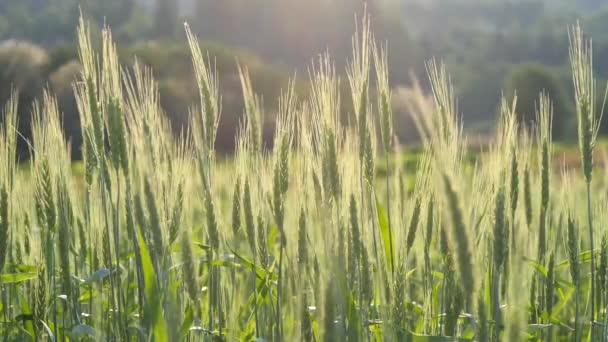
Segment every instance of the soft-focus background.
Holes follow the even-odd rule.
[[[29,137],[29,121],[32,102],[47,88],[57,95],[64,120],[64,127],[71,140],[74,159],[79,157],[81,139],[71,84],[79,70],[75,40],[76,25],[81,12],[92,22],[98,36],[103,24],[111,27],[124,63],[131,64],[135,57],[153,69],[161,90],[161,102],[178,134],[187,121],[189,107],[198,101],[183,26],[186,20],[200,38],[209,55],[216,60],[220,78],[223,107],[217,145],[218,150],[229,154],[233,149],[235,128],[243,110],[236,60],[249,66],[255,90],[263,96],[268,115],[266,131],[272,132],[272,113],[280,88],[285,86],[289,77],[297,75],[297,90],[303,96],[307,91],[308,68],[312,60],[325,51],[329,51],[341,71],[351,53],[351,36],[355,29],[355,14],[363,11],[363,1],[356,0],[0,0],[0,103],[4,103],[13,87],[20,91],[20,132],[25,137]],[[525,123],[534,117],[535,100],[542,89],[549,93],[555,104],[554,138],[568,141],[576,136],[571,83],[568,65],[568,27],[578,20],[594,40],[594,60],[599,92],[603,92],[608,73],[608,3],[604,0],[375,0],[368,3],[375,39],[388,42],[397,131],[401,141],[416,142],[415,130],[406,113],[408,90],[417,77],[426,88],[424,62],[433,57],[443,60],[449,67],[466,131],[482,137],[494,128],[497,105],[502,93],[511,96],[517,88],[519,114]],[[21,155],[27,155],[26,143],[20,143]]]

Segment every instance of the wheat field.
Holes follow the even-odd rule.
[[[82,73],[74,85],[83,133],[84,173],[75,172],[55,99],[50,92],[32,106],[31,160],[17,163],[17,93],[3,109],[0,132],[0,336],[13,341],[608,341],[608,220],[603,216],[608,208],[607,171],[594,166],[593,151],[603,108],[595,108],[600,98],[593,75],[591,42],[578,26],[570,28],[570,55],[580,150],[581,168],[554,167],[552,145],[552,104],[548,94],[539,94],[535,123],[518,123],[516,99],[502,99],[496,132],[489,147],[467,162],[467,144],[448,71],[439,61],[426,64],[432,91],[428,97],[418,86],[409,107],[424,146],[415,171],[405,170],[403,160],[408,147],[397,143],[394,133],[386,46],[375,41],[366,16],[353,37],[353,54],[344,73],[337,70],[328,54],[310,64],[310,98],[298,98],[291,82],[278,100],[278,112],[266,113],[244,67],[239,68],[245,106],[232,158],[220,158],[213,150],[222,106],[216,69],[186,25],[201,103],[192,104],[190,129],[175,136],[159,104],[159,92],[151,71],[142,65],[120,66],[110,29],[103,30],[103,44],[94,49],[88,24],[82,19],[77,32]],[[262,132],[265,120],[275,120],[274,143],[265,145]],[[348,84],[351,97],[340,97],[339,84]],[[353,113],[341,113],[341,103],[352,102]]]

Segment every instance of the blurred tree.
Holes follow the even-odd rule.
[[[157,0],[155,11],[155,17],[156,33],[158,37],[163,38],[174,38],[177,30],[179,10],[178,5],[176,0]]]
[[[96,22],[107,25],[116,30],[123,26],[131,17],[135,4],[135,0],[105,0],[101,1],[95,0],[80,0],[79,6],[86,15],[95,19]]]
[[[29,43],[20,42],[0,48],[0,103],[6,103],[13,89],[19,93],[19,99],[18,128],[21,135],[25,137],[30,137],[31,128],[30,123],[32,105],[34,101],[41,93],[45,86],[48,69],[49,58],[45,50],[38,46]],[[27,144],[20,138],[18,145],[19,155],[24,157],[27,153]]]
[[[553,72],[548,68],[544,66],[536,64],[526,64],[513,68],[507,78],[505,86],[507,97],[512,98],[516,93],[517,97],[517,112],[520,124],[531,125],[536,121],[536,112],[539,96],[543,92],[547,94],[552,101],[554,110],[553,123],[553,135],[557,138],[562,138],[566,136],[566,128],[570,126],[575,117],[573,113],[573,108],[567,97],[563,86]]]
[[[503,90],[503,84],[508,65],[496,63],[492,64],[485,63],[468,65],[456,69],[457,73],[453,73],[459,112],[462,113],[463,119],[468,129],[481,130],[491,130],[493,121],[488,119],[492,118],[497,109]]]
[[[257,56],[244,50],[232,49],[218,43],[201,42],[201,48],[204,54],[208,54],[215,64],[218,72],[220,92],[222,96],[222,114],[220,118],[216,147],[220,153],[230,153],[234,151],[235,133],[244,111],[241,86],[235,61],[236,58],[248,67],[251,77],[254,90],[263,97],[267,116],[266,124],[272,127],[273,123],[272,119],[278,105],[277,101],[281,88],[287,87],[289,74],[278,67],[266,64]],[[150,67],[154,72],[154,76],[158,80],[161,106],[165,110],[174,132],[178,134],[186,130],[189,119],[189,111],[192,105],[199,103],[198,91],[192,70],[190,50],[185,42],[161,42],[157,41],[133,45],[129,49],[120,51],[122,61],[127,65],[131,64],[133,56],[137,56],[139,62]]]
[[[229,46],[227,57],[217,61],[233,67],[236,54],[240,61],[260,65],[268,63],[290,71],[296,69],[300,79],[306,79],[307,69],[313,59],[328,50],[341,73],[351,53],[351,37],[358,16],[363,12],[364,0],[61,0],[0,0],[0,40],[31,40],[49,50],[49,61],[40,72],[44,85],[49,83],[48,76],[77,56],[74,49],[75,28],[81,9],[92,25],[93,41],[98,42],[100,29],[106,22],[111,28],[124,54],[126,44],[142,41],[159,45],[144,52],[155,67],[155,73],[163,90],[163,101],[172,111],[183,113],[189,104],[178,104],[178,97],[190,94],[185,90],[190,82],[191,68],[187,49],[183,65],[178,65],[163,52],[171,48],[169,40],[183,38],[179,17],[180,13],[186,15],[192,27],[206,43],[216,42],[223,46]],[[587,0],[574,2],[567,0],[454,0],[450,1],[406,0],[367,1],[367,7],[372,19],[372,27],[377,42],[387,42],[391,86],[408,85],[410,71],[425,79],[424,61],[436,56],[449,66],[466,128],[481,131],[492,127],[496,107],[502,89],[508,92],[509,82],[513,83],[519,66],[536,63],[548,66],[546,70],[562,86],[569,85],[567,94],[552,95],[558,109],[560,101],[570,105],[571,89],[569,77],[567,27],[573,23],[573,13],[579,15],[584,28],[594,40],[594,68],[599,79],[608,79],[608,4],[603,0]],[[536,85],[525,83],[518,87],[532,94],[528,102],[520,89],[520,105],[529,104],[528,119],[534,118],[534,102],[540,90]],[[232,48],[250,49],[253,54],[235,53]],[[177,122],[186,122],[187,113],[178,115]],[[19,75],[10,75],[17,78],[7,84],[19,83]],[[0,75],[5,72],[6,65],[0,65]],[[162,38],[163,42],[153,43],[156,38]]]
[[[71,60],[58,68],[49,75],[49,83],[50,89],[56,97],[59,110],[61,114],[63,128],[66,138],[70,144],[71,148],[72,158],[77,159],[81,158],[81,152],[82,138],[80,122],[80,118],[77,107],[76,99],[73,90],[73,83],[77,78],[81,71],[80,63],[76,60]]]
[[[141,5],[136,4],[132,12],[130,17],[118,30],[114,29],[114,36],[117,41],[122,42],[135,42],[150,39],[154,37],[155,24],[154,19]]]
[[[372,17],[372,28],[375,37],[378,42],[386,45],[388,56],[389,69],[391,72],[390,82],[394,84],[408,84],[410,81],[410,73],[414,70],[424,69],[423,65],[424,61],[419,44],[411,37],[407,20],[401,14],[398,2],[386,2],[381,6],[382,2],[379,2],[374,5],[368,5],[368,9]],[[351,27],[345,30],[353,31],[352,24]],[[361,8],[358,13],[362,13]]]
[[[136,0],[51,0],[1,0],[0,5],[0,39],[5,38],[32,40],[45,46],[51,46],[64,43],[74,39],[79,16],[82,12],[94,25],[101,26],[107,24],[117,31],[131,19]]]

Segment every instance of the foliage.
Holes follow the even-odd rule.
[[[393,1],[367,1],[367,10],[373,18],[371,25],[379,41],[391,40],[391,48],[387,50],[392,88],[413,86],[412,75],[423,79],[425,72],[423,60],[441,56],[454,75],[454,88],[460,100],[465,128],[472,133],[490,134],[494,130],[500,95],[508,90],[509,77],[523,64],[544,64],[565,90],[563,98],[553,96],[557,108],[563,105],[572,110],[572,99],[568,96],[571,85],[568,75],[567,33],[565,27],[578,19],[594,37],[596,56],[593,67],[599,79],[608,79],[607,6],[600,0],[571,1],[561,0],[456,0],[447,2],[434,0],[397,0]],[[77,56],[54,54],[75,39],[73,27],[82,9],[89,17],[95,42],[100,40],[100,33],[105,24],[111,25],[119,45],[159,40],[177,45],[184,20],[189,21],[194,31],[204,40],[235,49],[246,49],[270,65],[289,70],[296,69],[300,79],[306,79],[309,61],[327,50],[334,56],[338,69],[342,71],[350,52],[350,35],[353,30],[353,14],[363,12],[365,1],[339,0],[284,1],[280,0],[185,0],[181,1],[153,0],[57,0],[51,1],[29,0],[4,0],[0,5],[0,39],[30,40],[47,48],[51,59],[50,69],[54,70]],[[187,118],[187,107],[172,99],[183,96],[183,100],[192,98],[191,79],[176,75],[170,79],[157,75],[163,90],[163,103],[169,113],[178,113],[174,121],[181,127]],[[529,94],[523,87],[519,90],[521,99],[530,109],[539,89],[530,89]],[[567,120],[562,128],[556,129],[556,138],[572,139],[571,135],[561,133],[574,126],[573,120]],[[415,140],[415,134],[407,131],[406,122],[398,128],[400,140]],[[231,150],[233,138],[219,144]],[[234,124],[235,119],[221,124],[225,128]],[[8,97],[9,93],[3,92],[0,97]],[[276,98],[276,90],[268,98]],[[533,110],[525,110],[531,118]]]
[[[78,111],[72,85],[79,73],[78,53],[74,47],[63,45],[47,51],[40,47],[26,42],[16,42],[0,49],[0,67],[1,73],[0,100],[5,102],[13,89],[20,93],[19,120],[21,135],[27,139],[31,138],[31,103],[42,95],[44,89],[48,88],[57,96],[59,109],[62,114],[62,125],[67,138],[70,142],[73,159],[81,159],[82,141]],[[136,60],[153,70],[159,84],[161,106],[166,110],[173,131],[177,135],[184,131],[189,121],[189,105],[195,102],[197,95],[196,82],[189,67],[192,58],[189,49],[185,44],[167,41],[156,41],[119,47],[120,60],[129,66]],[[236,61],[248,66],[256,88],[263,97],[270,99],[278,97],[281,88],[287,84],[288,78],[282,67],[266,64],[255,55],[243,50],[232,49],[218,43],[204,42],[203,48],[215,62],[222,79],[223,107],[225,115],[221,117],[218,150],[223,153],[234,150],[234,139],[239,117],[244,110]],[[29,153],[29,148],[23,139],[19,139],[18,148],[20,155],[26,157]],[[302,81],[298,81],[297,89],[299,94],[305,92]],[[269,100],[267,104],[272,113],[276,107],[277,103]],[[268,120],[265,132],[272,132],[272,120]],[[266,142],[271,139],[267,135]]]
[[[560,82],[549,69],[540,65],[529,64],[516,67],[509,73],[505,87],[507,96],[510,98],[517,97],[519,122],[529,128],[534,126],[536,119],[536,114],[538,107],[538,95],[544,93],[553,99],[554,114],[553,129],[553,135],[558,138],[562,137],[567,133],[567,129],[574,126],[572,121],[574,109],[565,93],[564,88]]]

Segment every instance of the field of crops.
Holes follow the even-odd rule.
[[[447,70],[435,61],[427,63],[433,96],[419,95],[410,107],[425,146],[414,168],[404,166],[404,149],[395,141],[385,47],[375,43],[366,18],[353,38],[353,56],[341,81],[328,55],[311,64],[311,98],[296,98],[290,85],[279,99],[273,146],[263,144],[264,109],[245,68],[240,68],[245,107],[234,157],[220,163],[213,147],[222,106],[215,69],[186,25],[201,102],[192,107],[190,130],[175,138],[159,105],[159,96],[151,71],[139,65],[121,67],[109,30],[103,31],[103,45],[94,49],[86,22],[79,26],[80,80],[74,84],[84,139],[84,173],[74,173],[56,102],[50,93],[34,105],[30,162],[22,167],[16,163],[16,98],[5,106],[0,134],[0,332],[3,340],[112,341],[608,341],[608,220],[607,173],[592,160],[600,116],[592,70],[590,43],[577,26],[570,30],[572,75],[574,80],[580,150],[580,168],[554,168],[551,133],[552,107],[549,96],[539,95],[537,121],[527,126],[516,121],[516,101],[503,100],[496,132],[489,148],[472,162],[463,159],[466,145]],[[354,111],[343,121],[340,101],[352,101]],[[349,83],[352,96],[339,98],[339,81]]]

